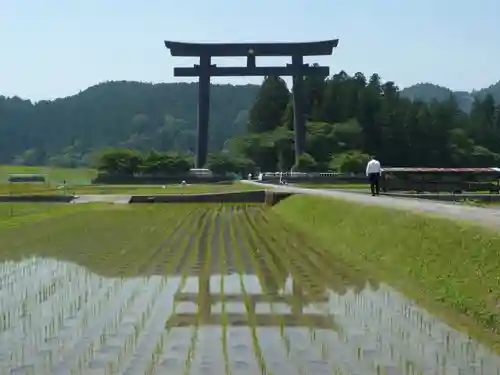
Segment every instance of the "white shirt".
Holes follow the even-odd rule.
[[[373,159],[369,161],[366,168],[366,174],[367,176],[372,173],[376,173],[380,174],[381,172],[381,166],[379,161],[374,159]]]

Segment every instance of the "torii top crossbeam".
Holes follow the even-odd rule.
[[[264,43],[190,43],[171,41],[165,41],[165,45],[170,51],[172,56],[194,57],[204,55],[215,56],[247,56],[250,54],[257,56],[290,56],[294,55],[307,56],[312,56],[331,55],[338,44],[339,39],[332,39],[332,40],[309,42]]]

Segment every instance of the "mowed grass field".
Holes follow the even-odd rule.
[[[0,184],[7,184],[9,175],[14,174],[40,174],[46,176],[49,182],[55,185],[58,184],[62,184],[65,179],[69,184],[74,185],[88,184],[97,175],[97,171],[95,169],[85,168],[62,168],[39,166],[22,166],[0,165]]]
[[[166,185],[91,185],[90,182],[97,174],[96,170],[83,168],[79,169],[40,167],[8,166],[0,166],[0,195],[58,195],[113,194],[136,195],[175,194],[194,194],[229,191],[235,191],[258,190],[259,188],[254,186],[237,182],[232,182],[208,184],[194,184],[183,186],[179,183]],[[8,183],[8,177],[13,174],[40,174],[46,176],[48,183]],[[62,185],[65,180],[67,185]]]

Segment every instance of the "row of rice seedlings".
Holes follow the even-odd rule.
[[[105,211],[90,210],[82,213],[71,222],[67,222],[59,228],[57,233],[32,246],[28,250],[32,254],[39,254],[43,256],[53,256],[59,259],[65,259],[83,264],[92,269],[102,269],[107,273],[109,268],[102,267],[106,260],[99,257],[111,258],[119,247],[119,242],[126,243],[129,237],[133,237],[140,222],[137,218],[137,214],[132,211],[118,212],[114,210]],[[106,246],[106,251],[101,250]]]
[[[32,225],[27,224],[19,227],[19,230],[8,230],[2,233],[2,239],[11,246],[6,249],[9,254],[24,253],[28,249],[33,254],[47,252],[50,254],[57,255],[50,246],[45,246],[55,242],[60,244],[64,242],[64,247],[65,253],[77,243],[74,243],[75,235],[81,240],[92,237],[87,236],[86,229],[89,216],[92,218],[94,227],[92,235],[100,231],[104,232],[114,225],[112,220],[114,216],[106,214],[102,215],[93,210],[80,210],[76,209],[73,213],[69,215],[52,217]],[[94,219],[98,217],[98,221]],[[4,256],[8,253],[4,252]]]
[[[219,221],[219,242],[218,240],[220,254],[219,259],[220,287],[220,294],[222,329],[221,335],[222,349],[224,363],[225,375],[230,375],[231,371],[228,352],[228,344],[227,340],[228,336],[228,318],[226,310],[225,295],[225,277],[227,270],[227,244],[225,236],[226,231],[225,230],[227,225],[229,225],[228,220],[225,220],[225,216],[230,209],[221,205],[219,209],[220,210]]]
[[[107,290],[104,291],[103,298],[100,298],[98,304],[93,304],[92,315],[92,321],[96,317],[100,315],[102,309],[115,302],[114,294],[118,291],[114,289],[109,289],[110,286],[108,286]],[[112,267],[112,259],[108,257],[109,263],[108,267]],[[111,235],[116,234],[116,231],[109,231]],[[115,287],[121,287],[123,283],[119,283],[121,284],[115,285]],[[104,280],[100,279],[100,283],[102,287],[102,285]],[[120,226],[115,224],[115,228]],[[130,232],[133,234],[135,232]],[[125,237],[125,242],[127,239]],[[121,224],[120,222],[117,224]],[[88,319],[85,320],[88,321]]]
[[[299,295],[295,295],[295,300],[297,307],[301,308],[307,300],[302,298],[303,292],[309,297],[323,297],[324,295],[318,286],[323,284],[321,279],[316,279],[316,269],[312,268],[308,264],[307,257],[299,252],[293,252],[288,246],[284,246],[283,241],[275,234],[280,232],[276,226],[272,226],[269,222],[259,227],[258,221],[261,217],[252,218],[247,215],[248,223],[256,233],[262,233],[263,228],[267,228],[267,238],[263,242],[268,244],[268,251],[276,251],[273,249],[281,247],[282,251],[274,253],[288,264],[288,268],[291,272],[292,278],[296,280],[300,286],[299,291]]]
[[[118,354],[115,359],[109,361],[106,367],[117,371],[123,367],[125,357],[130,353],[130,348],[135,348],[140,337],[143,337],[140,333],[145,327],[150,320],[154,305],[163,291],[167,281],[163,278],[158,278],[155,291],[150,286],[147,290],[152,292],[152,296],[142,294],[141,297],[134,307],[141,307],[141,314],[139,318],[135,323],[133,327],[134,329],[122,343]],[[140,231],[143,239],[142,249],[138,249],[132,253],[141,253],[141,250],[151,249],[155,252],[162,247],[164,240],[162,235],[161,239],[162,243],[158,244],[158,237],[147,235],[144,239],[144,231]],[[151,262],[150,257],[146,256],[141,258],[141,262],[137,264],[140,269],[148,268]],[[115,322],[122,324],[122,317],[118,316]],[[143,280],[149,287],[151,284],[151,279],[147,280]],[[174,231],[171,227],[166,236],[170,236]],[[171,213],[170,219],[174,219],[176,215]],[[143,307],[146,302],[146,308]],[[143,246],[147,244],[146,248]],[[150,245],[148,241],[152,243]],[[156,225],[154,228],[157,229]]]
[[[122,246],[127,246],[133,238],[140,247],[141,242],[146,236],[155,239],[155,234],[162,231],[151,219],[155,213],[144,210],[134,210],[123,213],[121,217],[117,218],[114,225],[107,231],[106,236],[98,242],[92,241],[91,246],[85,248],[88,255],[86,262],[89,268],[102,270],[102,272],[109,272],[110,269],[114,274],[124,274],[124,266],[126,269],[129,264],[135,266],[140,262],[147,262],[147,260],[142,259],[150,247],[142,247],[138,253],[129,251],[128,253]],[[126,256],[132,255],[132,257],[141,256],[132,263]],[[108,261],[112,262],[107,271],[103,267]],[[113,212],[113,214],[121,214],[121,212]],[[103,247],[107,251],[101,251]],[[95,247],[98,243],[99,248]]]
[[[282,237],[287,245],[302,253],[307,253],[306,259],[314,259],[314,263],[325,277],[325,285],[332,289],[338,294],[343,295],[348,290],[343,286],[347,285],[355,288],[356,292],[365,289],[367,278],[360,273],[350,268],[345,267],[336,260],[334,260],[330,251],[324,247],[320,246],[311,246],[306,243],[304,238],[295,231],[290,231],[286,224],[275,214],[270,209],[261,217],[264,222],[264,226],[271,222],[287,235]]]
[[[169,223],[168,230],[163,236],[163,238],[159,245],[155,247],[153,252],[149,257],[148,261],[145,265],[145,267],[139,269],[140,273],[147,273],[165,261],[168,262],[171,257],[171,253],[176,250],[175,245],[178,241],[180,236],[184,235],[183,231],[185,227],[189,225],[197,214],[198,210],[190,208],[186,209],[180,205],[169,211],[170,216],[165,218],[165,222]]]
[[[367,339],[363,341],[363,345],[374,341],[380,358],[387,356],[393,363],[397,363],[403,368],[408,362],[417,363],[424,367],[429,365],[429,362],[439,363],[442,359],[449,364],[461,368],[467,368],[471,362],[479,363],[475,358],[469,358],[460,351],[456,352],[450,348],[449,336],[445,338],[439,334],[434,335],[427,331],[420,320],[412,322],[406,312],[404,302],[391,306],[387,306],[387,300],[381,300],[379,296],[368,294],[362,296],[348,297],[345,302],[348,319],[346,326],[355,326],[364,325],[366,329],[365,334]],[[430,360],[424,351],[429,351],[435,354],[435,360]],[[357,356],[362,360],[362,346],[357,346]],[[350,344],[350,338],[346,336],[346,344]],[[446,343],[439,343],[443,338]]]
[[[4,288],[0,294],[0,307],[3,317],[1,325],[1,331],[9,330],[20,318],[20,315],[28,313],[24,311],[27,307],[27,297],[34,285],[43,286],[47,278],[47,271],[37,265],[30,262],[30,264],[26,267],[19,268],[19,270],[16,274],[12,276],[10,280],[4,284]],[[52,264],[50,271],[55,271],[56,267]]]
[[[169,269],[167,273],[175,273],[176,269],[180,266],[183,258],[183,251],[174,251],[171,255],[170,252],[177,247],[176,245],[182,245],[182,241],[187,233],[183,230],[188,230],[191,219],[197,215],[197,210],[185,210],[186,215],[181,222],[176,225],[171,226],[173,232],[163,240],[159,247],[160,249],[170,245],[167,251],[162,252],[162,257],[167,257],[167,262],[163,264]],[[149,334],[141,338],[141,346],[138,350],[145,353],[151,353],[151,358],[146,368],[146,373],[154,372],[155,367],[163,351],[164,343],[164,333],[161,329],[165,323],[165,319],[157,319],[158,325],[154,329],[149,331]],[[135,373],[139,371],[133,363],[127,369],[124,373]],[[161,315],[164,316],[166,312],[160,311]],[[172,259],[169,264],[168,258]]]
[[[40,340],[40,327],[37,327],[37,322],[43,315],[48,316],[40,311],[37,315],[32,315],[28,307],[33,304],[28,299],[29,295],[26,289],[20,296],[18,308],[4,313],[7,318],[5,327],[7,330],[4,334],[5,342],[10,350],[11,355],[10,360],[10,366],[16,366],[21,365],[26,362],[25,353],[29,353],[31,348],[36,345],[35,340]],[[51,319],[50,325],[45,327],[45,334],[53,332],[56,328],[57,320],[49,315],[48,319]],[[32,325],[32,316],[33,316],[35,325]],[[19,335],[19,327],[21,327],[22,332]],[[26,339],[33,336],[33,340]],[[24,331],[28,336],[23,333]]]
[[[288,234],[284,240],[287,244],[287,247],[294,250],[297,254],[307,250],[308,257],[303,261],[310,263],[312,268],[316,270],[315,274],[321,278],[325,284],[330,285],[337,283],[339,279],[335,278],[335,272],[332,272],[333,267],[328,259],[328,254],[323,249],[319,249],[308,247],[293,234]],[[340,339],[346,342],[347,340],[346,332],[338,325],[335,327]],[[358,357],[361,350],[359,346],[357,349]],[[277,220],[276,224],[280,225],[282,221]],[[269,220],[266,220],[265,226],[269,225]],[[410,354],[411,350],[408,350],[407,353]],[[323,354],[326,350],[321,350]],[[371,327],[372,331],[375,327]]]
[[[267,227],[269,237],[276,242],[281,244],[281,256],[291,271],[293,280],[298,283],[300,289],[304,288],[308,296],[322,296],[322,293],[318,293],[311,285],[317,282],[320,286],[324,281],[318,267],[312,267],[308,260],[309,252],[306,253],[306,247],[294,247],[290,240],[289,234],[278,237],[276,234],[285,234],[286,232],[279,222],[269,219],[270,213],[264,209],[254,220],[249,218],[249,223],[255,228],[258,233]],[[304,314],[304,322],[308,325],[310,339],[312,345],[320,349],[322,360],[330,362],[335,367],[331,370],[340,373],[347,373],[359,371],[359,364],[345,362],[345,358],[341,356],[337,356],[337,360],[332,361],[329,354],[338,354],[330,351],[327,344],[316,337],[316,331],[313,319]],[[292,299],[294,304],[301,307],[304,303],[302,296],[293,294]],[[316,280],[310,280],[318,275],[321,276]],[[334,325],[332,319],[332,329],[338,328]],[[330,263],[325,258],[326,264]]]
[[[55,344],[62,339],[62,337],[55,341],[53,340],[57,335],[60,330],[62,325],[61,318],[61,312],[52,307],[52,313],[45,313],[45,323],[40,322],[39,329],[33,329],[31,333],[32,337],[34,337],[34,342],[28,341],[24,341],[20,343],[21,347],[28,349],[30,346],[34,348],[34,353],[45,353],[49,352],[49,358],[44,358],[40,359],[38,354],[34,360],[36,362],[51,360],[53,356],[51,354]],[[41,328],[44,332],[39,332]],[[42,356],[46,357],[46,355]]]
[[[54,327],[53,321],[49,326],[50,327]],[[60,315],[59,313],[58,320],[60,321],[61,320]],[[53,283],[52,284],[53,286]]]
[[[175,228],[169,226],[170,222],[177,219],[186,220],[182,212],[174,208],[168,212],[160,211],[166,216],[155,217],[159,213],[153,212],[148,218],[143,221],[149,222],[153,225],[146,226],[142,226],[137,237],[137,243],[132,246],[125,247],[114,257],[119,257],[125,260],[120,266],[117,273],[123,276],[127,275],[136,276],[149,274],[146,271],[150,269],[151,263],[151,258],[150,253],[155,253],[159,251],[164,251],[164,238],[177,235]],[[155,225],[158,221],[162,223],[162,226]],[[149,243],[145,247],[145,241]]]
[[[5,292],[5,288],[12,287],[19,274],[22,276],[29,270],[35,266],[36,262],[32,259],[27,259],[26,261],[20,262],[5,261],[0,264],[0,298]]]
[[[284,345],[284,350],[286,354],[293,362],[300,373],[304,373],[304,369],[297,356],[292,354],[292,346],[289,338],[285,333],[286,322],[283,316],[274,312],[273,304],[277,300],[274,296],[274,291],[269,289],[265,280],[264,273],[270,271],[272,277],[275,285],[280,285],[282,281],[282,274],[277,265],[270,252],[270,248],[265,239],[256,232],[254,226],[250,225],[248,211],[245,211],[244,217],[240,217],[235,220],[241,221],[241,226],[245,232],[246,243],[251,254],[251,258],[262,286],[266,300],[271,307],[273,319],[279,327],[280,337]],[[285,297],[281,299],[285,301]],[[279,251],[282,249],[275,249]]]
[[[142,232],[137,235],[138,239],[142,239],[142,248],[149,248],[151,242],[156,242],[155,236],[144,236]],[[98,351],[101,346],[105,344],[105,340],[101,339],[104,337],[101,332],[100,338],[100,342],[92,345],[94,352]],[[129,298],[134,298],[142,289],[140,284],[145,282],[143,279],[142,283],[139,283]],[[114,320],[115,327],[125,312],[122,305],[118,313],[117,319]],[[142,314],[142,324],[144,324],[146,314],[150,311],[150,308],[148,309]],[[125,351],[131,347],[133,347],[133,339],[129,345],[125,345]],[[130,306],[132,301],[128,298],[125,302],[125,306]],[[136,324],[136,331],[140,329],[141,323]],[[90,356],[87,356],[83,362],[88,362],[88,360],[91,360]],[[127,250],[132,250],[133,246],[129,246]],[[144,304],[144,299],[142,298],[139,300]],[[142,259],[143,263],[148,260]],[[136,253],[135,251],[129,251],[132,253]],[[141,297],[145,296],[141,292]],[[139,262],[140,267],[141,262]],[[137,281],[134,283],[137,284]],[[127,339],[126,342],[129,342]],[[141,305],[141,303],[138,304]]]
[[[144,342],[144,337],[149,335],[151,331],[156,332],[157,328],[151,326],[155,323],[153,318],[158,312],[157,305],[163,303],[163,298],[164,286],[160,278],[152,278],[148,280],[146,293],[144,293],[134,306],[137,308],[136,319],[133,325],[133,330],[131,330],[126,338],[120,342],[113,341],[113,347],[117,348],[117,352],[112,358],[108,360],[106,367],[111,371],[118,372],[123,368],[125,360],[135,353],[137,356]],[[120,327],[122,326],[122,322],[120,322]],[[146,335],[142,334],[146,331]]]
[[[28,247],[43,242],[47,239],[53,237],[55,233],[59,232],[61,227],[67,227],[68,223],[71,223],[73,218],[81,211],[76,209],[75,212],[59,216],[59,215],[44,217],[44,220],[36,220],[32,222],[22,223],[20,224],[16,221],[13,226],[6,226],[2,225],[0,229],[0,236],[2,239],[1,250],[2,248],[2,259],[11,256],[15,258],[19,249],[23,250]]]
[[[198,223],[205,214],[204,210],[197,207],[183,205],[179,205],[187,212],[189,221],[183,222],[181,226],[176,226],[178,235],[177,239],[172,239],[170,247],[175,250],[172,255],[176,260],[175,264],[168,265],[169,273],[176,273],[180,267],[184,267],[182,278],[176,291],[174,294],[179,293],[185,283],[185,281],[189,274],[189,269],[196,260],[196,252],[192,240],[193,236],[197,238],[198,227],[192,226],[192,222]],[[150,340],[150,343],[156,344],[151,355],[151,360],[146,369],[145,374],[154,374],[157,370],[158,364],[163,355],[165,343],[168,339],[172,327],[168,326],[166,330],[161,332],[160,337],[156,341]],[[174,299],[172,310],[172,315],[176,315],[177,303]],[[162,324],[166,324],[165,319]]]
[[[104,344],[101,340],[101,334],[107,325],[117,314],[121,309],[124,303],[130,298],[134,291],[143,289],[142,283],[135,281],[128,281],[129,287],[124,287],[114,294],[115,298],[111,302],[106,304],[104,309],[99,309],[100,311],[95,315],[90,324],[88,320],[86,321],[87,325],[82,332],[81,336],[74,338],[61,357],[62,361],[58,364],[64,368],[71,368],[80,370],[88,366],[88,363],[92,360],[95,353],[101,349]],[[91,345],[92,351],[87,350]]]
[[[53,264],[48,267],[41,267],[36,263],[29,262],[29,264],[25,267],[19,268],[19,270],[16,274],[12,276],[10,280],[4,284],[4,288],[0,294],[1,307],[3,312],[11,310],[14,311],[19,309],[19,306],[22,302],[25,295],[29,293],[31,294],[33,289],[33,285],[43,285],[48,282],[52,282],[52,279],[47,280],[51,273],[57,271],[57,265]]]
[[[105,288],[99,282],[96,278],[95,280],[85,283],[85,285],[80,285],[82,295],[86,286],[88,290],[96,290],[100,293],[89,293],[87,299],[87,303],[78,311],[73,314],[67,310],[65,304],[54,304],[53,316],[57,315],[60,324],[57,331],[51,335],[47,344],[42,346],[47,348],[46,350],[55,351],[51,359],[50,367],[54,363],[59,363],[62,358],[64,358],[64,354],[68,351],[85,332],[89,324],[89,315],[93,312],[95,304],[106,299],[106,295],[110,288],[114,289],[122,287],[119,281],[110,282]],[[59,332],[61,327],[65,330],[59,335]],[[55,347],[52,343],[60,343]],[[57,342],[51,339],[57,337]],[[76,325],[71,323],[76,321]],[[59,307],[59,312],[56,311]],[[73,329],[66,329],[70,327]]]
[[[316,293],[313,287],[316,280],[311,280],[311,277],[317,277],[317,270],[306,266],[307,262],[305,254],[301,254],[299,250],[292,255],[289,246],[284,240],[280,241],[275,235],[283,231],[276,227],[265,225],[259,225],[264,223],[259,221],[259,217],[264,213],[262,212],[254,218],[247,216],[249,226],[252,232],[256,234],[267,249],[268,253],[274,253],[275,257],[280,257],[288,263],[292,274],[292,279],[299,284],[299,289],[305,288],[309,296],[313,297],[317,295],[321,296],[321,293]],[[301,291],[299,294],[293,294],[291,301],[293,306],[298,310],[297,317],[304,321],[304,325],[308,327],[312,345],[319,344],[316,335],[316,331],[313,318],[306,314],[303,315],[301,311],[308,298],[303,299]],[[320,346],[323,361],[327,360],[326,355],[325,344],[321,342]],[[271,233],[267,238],[263,238],[260,234],[264,228],[271,229]],[[268,244],[269,239],[274,240],[274,247]],[[321,286],[321,280],[318,281]]]
[[[476,362],[475,351],[464,353],[460,342],[463,338],[458,338],[458,343],[449,337],[452,329],[439,332],[431,330],[432,324],[436,322],[435,318],[425,319],[421,310],[415,307],[414,303],[409,303],[400,297],[391,293],[382,300],[375,295],[367,294],[361,297],[357,295],[354,301],[350,303],[349,298],[346,303],[349,315],[352,319],[352,324],[358,324],[362,320],[376,335],[376,344],[382,346],[380,350],[390,354],[392,360],[403,363],[409,360],[417,363],[422,361],[424,348],[436,354],[436,363],[442,359],[450,364],[466,368],[470,362]],[[367,311],[371,320],[366,322]],[[443,344],[435,343],[444,340]]]
[[[268,215],[263,215],[256,219],[263,221],[259,224],[263,226],[274,225],[278,234],[280,231],[284,234],[281,242],[286,249],[296,255],[299,267],[303,270],[303,274],[314,275],[314,280],[312,280],[313,294],[312,296],[316,295],[320,297],[327,297],[327,291],[331,284],[338,281],[333,271],[335,267],[324,252],[309,246],[298,239],[294,234],[286,232],[280,221],[276,222],[268,220]]]
[[[56,322],[52,321],[47,325],[45,326],[45,330],[47,335],[47,328],[49,328],[48,330],[49,335],[51,335],[55,334],[54,325],[55,327],[55,323]],[[61,313],[57,313],[59,314],[52,314],[52,316],[57,316],[58,325],[60,326],[61,324]],[[54,288],[51,286],[55,285],[54,280],[49,280],[49,289],[53,290]],[[70,315],[72,315],[71,310],[76,304],[72,303],[70,306]],[[57,297],[60,297],[61,293],[57,293]],[[22,305],[26,305],[25,303]],[[74,282],[73,284],[70,285],[74,285]]]
[[[204,218],[202,225],[200,225],[201,232],[197,239],[195,247],[199,252],[198,263],[203,262],[200,272],[199,278],[205,282],[207,282],[209,287],[210,282],[211,254],[212,251],[210,241],[213,238],[214,234],[215,219],[218,211],[211,209]],[[211,301],[210,296],[207,296],[205,290],[199,290],[197,297],[197,312],[195,320],[195,325],[193,328],[185,364],[184,375],[189,375],[191,367],[192,361],[195,357],[200,321],[204,320],[205,310],[211,308]],[[202,238],[206,240],[203,244]],[[199,316],[203,314],[203,318]]]
[[[200,242],[200,238],[204,220],[208,212],[205,208],[203,208],[197,211],[197,215],[193,219],[191,225],[185,232],[181,234],[182,241],[177,247],[177,252],[181,259],[181,263],[179,264],[180,278],[179,284],[174,294],[174,307],[172,315],[176,317],[177,311],[177,305],[175,296],[179,295],[184,289],[188,278],[193,269],[196,265],[198,260],[198,249]],[[174,326],[167,324],[167,332],[169,333]]]
[[[262,216],[263,224],[266,227],[270,225],[274,226],[276,230],[286,232],[286,236],[283,236],[283,241],[287,248],[292,250],[297,254],[303,255],[301,264],[308,264],[308,267],[314,270],[314,275],[319,276],[317,284],[323,284],[326,289],[331,288],[336,291],[340,290],[345,294],[345,289],[341,286],[347,282],[356,285],[356,281],[353,282],[351,277],[344,272],[340,276],[337,272],[339,267],[332,261],[329,253],[323,248],[318,248],[309,246],[293,232],[289,233],[283,222],[273,214],[269,212],[268,214]],[[341,331],[343,327],[334,327]]]
[[[238,271],[241,290],[243,297],[252,338],[252,343],[256,360],[263,375],[268,373],[267,367],[257,335],[256,330],[256,320],[253,302],[246,291],[243,278],[244,272],[244,267],[241,256],[242,250],[238,239],[245,234],[242,232],[238,222],[232,222],[230,226],[230,232],[233,251],[235,255],[235,260]]]
[[[170,262],[165,263],[167,270],[167,274],[174,273],[183,265],[183,260],[187,257],[188,261],[194,261],[193,255],[196,255],[191,246],[190,239],[197,229],[191,225],[192,220],[198,221],[204,214],[204,211],[191,207],[187,207],[183,205],[176,205],[176,209],[180,209],[184,211],[183,215],[190,220],[183,220],[181,225],[171,225],[174,231],[172,236],[168,236],[168,243],[163,240],[161,246],[169,244],[172,249],[176,249],[171,253]],[[165,343],[165,336],[168,336],[169,330],[166,332],[160,331],[159,327],[155,330],[151,330],[149,335],[141,336],[139,346],[137,348],[137,352],[151,353],[151,358],[149,362],[146,366],[145,372],[149,372],[153,373],[162,354]],[[132,361],[132,358],[121,366],[124,370],[123,374],[134,374],[143,371],[137,368],[143,364],[139,357],[135,357],[136,361]],[[172,309],[175,315],[176,303],[174,302]],[[162,327],[166,323],[163,318]],[[187,274],[181,277],[187,277]],[[160,338],[156,338],[159,334]],[[167,251],[166,256],[169,255]]]

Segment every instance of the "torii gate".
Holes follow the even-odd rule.
[[[242,294],[227,294],[223,293],[211,294],[210,289],[209,277],[198,277],[198,293],[177,293],[174,297],[174,302],[190,302],[197,303],[199,312],[179,313],[172,314],[166,322],[166,328],[200,325],[218,325],[227,324],[231,326],[248,326],[252,315],[255,319],[255,325],[262,327],[279,326],[276,315],[267,313],[256,313],[256,303],[282,302],[291,304],[292,312],[287,314],[279,314],[279,318],[285,326],[290,327],[304,326],[325,329],[338,330],[332,317],[318,314],[304,314],[303,309],[306,304],[328,302],[328,296],[305,296],[299,285],[293,280],[292,295],[267,296],[260,294],[250,294],[247,301]],[[248,303],[247,313],[226,313],[226,320],[222,320],[222,313],[212,313],[212,305],[222,301],[222,294],[225,302],[235,302]],[[292,302],[297,300],[301,303]],[[293,296],[298,298],[289,298]]]
[[[331,55],[334,49],[338,44],[338,39],[312,42],[292,43],[189,43],[165,41],[165,45],[170,51],[172,56],[199,57],[199,64],[192,67],[174,67],[174,77],[199,77],[198,108],[198,127],[196,157],[195,164],[197,168],[203,168],[207,160],[209,132],[210,77],[215,76],[293,76],[293,98],[295,141],[295,158],[297,162],[299,156],[305,152],[306,131],[305,126],[303,87],[303,80],[304,76],[312,75],[329,76],[329,67],[319,66],[310,66],[302,61],[305,56]],[[256,56],[291,56],[292,63],[283,67],[269,66],[256,67]],[[212,57],[246,57],[248,64],[244,67],[218,67],[210,62]]]

